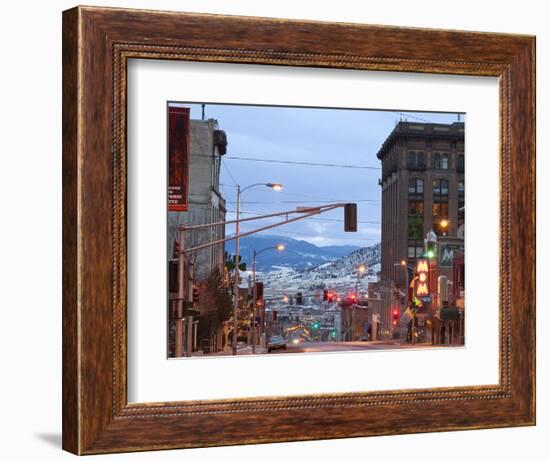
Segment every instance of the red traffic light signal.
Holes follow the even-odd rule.
[[[333,302],[335,297],[335,294],[331,292],[328,292],[327,297],[329,302]]]
[[[200,295],[200,291],[198,287],[193,287],[193,302],[199,302]]]
[[[392,323],[394,326],[397,325],[399,317],[399,310],[396,308],[394,308],[392,313],[392,317],[393,319]]]
[[[264,296],[264,286],[263,282],[256,282],[255,286],[256,290],[256,298],[259,299],[263,298]]]

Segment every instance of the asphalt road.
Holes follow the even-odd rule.
[[[409,343],[401,342],[394,340],[386,340],[382,341],[374,341],[338,342],[306,342],[294,345],[295,344],[288,344],[286,350],[274,350],[270,354],[281,353],[323,352],[341,352],[350,351],[373,350],[402,349],[414,348],[431,346],[431,344],[425,343],[412,345]]]

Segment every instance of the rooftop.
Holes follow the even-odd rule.
[[[450,124],[413,122],[399,121],[384,142],[377,153],[377,158],[381,160],[385,153],[395,140],[401,137],[443,138],[464,138],[464,122],[454,122]]]

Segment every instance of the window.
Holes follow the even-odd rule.
[[[409,181],[408,193],[409,197],[409,206],[408,215],[422,215],[424,210],[423,206],[424,196],[423,192],[424,186],[424,181],[419,178],[410,178]]]
[[[434,169],[441,169],[445,170],[448,169],[449,161],[449,159],[448,154],[442,153],[436,153],[434,154],[433,165]]]
[[[408,153],[408,158],[407,165],[409,169],[416,170],[425,170],[424,153],[422,152],[416,152],[412,151]]]
[[[464,223],[464,217],[465,195],[465,186],[464,181],[459,181],[458,184],[458,198],[457,202],[458,212],[458,221],[459,225],[460,225]]]
[[[448,165],[449,161],[448,154],[442,154],[441,157],[441,164],[440,168],[445,170],[448,169]]]
[[[434,224],[440,222],[444,219],[448,219],[448,181],[444,179],[435,179],[433,182],[433,199],[432,210],[434,225],[434,231],[439,235],[444,234],[447,229],[443,227]]]
[[[408,221],[408,238],[412,240],[422,240],[423,236],[423,220],[421,216],[415,215],[413,216],[409,216]]]
[[[464,202],[465,192],[465,188],[464,181],[459,181],[458,184],[458,208],[459,210],[464,207],[465,203]]]
[[[423,213],[423,201],[418,201],[410,200],[409,203],[409,209],[408,214],[411,215],[422,215]]]
[[[422,257],[423,251],[423,247],[421,246],[409,246],[408,249],[408,259],[414,259]]]
[[[441,158],[441,154],[437,153],[434,153],[433,163],[433,167],[436,169],[440,169]]]
[[[448,181],[444,179],[435,179],[433,182],[433,198],[434,202],[448,202]]]
[[[443,218],[447,218],[448,216],[448,203],[434,203],[432,206],[433,216],[436,217]]]
[[[423,195],[423,188],[424,182],[422,179],[418,178],[410,178],[409,181],[409,188],[408,190],[409,194],[419,195]]]
[[[463,154],[459,154],[457,157],[457,171],[460,172],[464,172],[465,165],[464,160],[464,156]]]
[[[415,166],[416,166],[416,152],[412,152],[412,151],[408,153],[408,164],[409,168]]]

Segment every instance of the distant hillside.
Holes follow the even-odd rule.
[[[258,251],[268,247],[274,247],[279,244],[283,243],[286,247],[284,251],[270,250],[263,252],[257,259],[257,267],[259,271],[264,271],[268,272],[275,267],[288,267],[300,271],[319,266],[319,265],[332,262],[359,249],[359,246],[347,245],[338,246],[338,245],[320,247],[305,241],[292,238],[273,235],[253,235],[240,239],[239,250],[241,257],[247,264],[248,268],[251,269],[254,249]],[[235,253],[235,242],[231,241],[226,244],[226,251],[231,254]]]
[[[357,288],[363,291],[367,290],[369,281],[376,281],[381,265],[381,244],[377,244],[369,247],[356,249],[347,255],[341,257],[334,261],[325,263],[315,267],[299,271],[288,268],[281,268],[262,274],[266,290],[270,295],[289,294],[299,291],[314,292],[327,288],[341,294],[346,293]],[[358,278],[358,268],[362,264],[367,270]]]
[[[360,248],[328,264],[323,265],[304,271],[307,273],[315,274],[320,278],[333,278],[351,275],[355,277],[357,273],[357,267],[364,264],[367,270],[365,275],[375,275],[380,270],[381,254],[381,246],[379,242],[378,244],[368,247]]]

